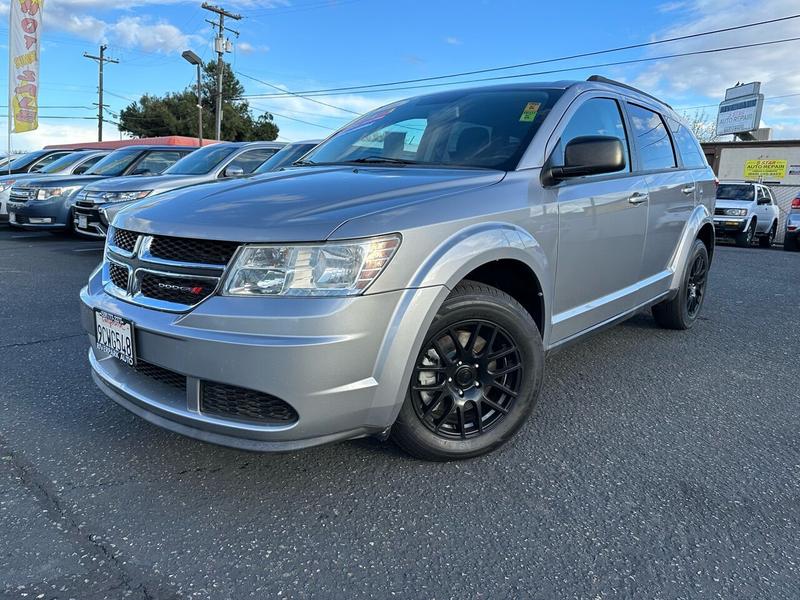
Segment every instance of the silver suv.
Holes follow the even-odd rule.
[[[536,83],[449,91],[398,102],[372,112],[347,125],[290,168],[260,177],[171,192],[122,211],[113,222],[103,260],[81,293],[83,324],[91,339],[89,358],[95,382],[110,398],[152,423],[201,440],[252,450],[288,450],[368,435],[389,436],[414,456],[439,460],[466,458],[488,452],[511,438],[531,413],[541,389],[546,353],[651,306],[657,324],[674,329],[690,329],[703,304],[714,245],[714,177],[695,138],[668,105],[638,90],[594,76],[585,82]]]

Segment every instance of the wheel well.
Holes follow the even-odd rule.
[[[710,224],[707,223],[702,226],[698,234],[698,238],[703,242],[707,250],[710,263],[713,258],[715,243],[715,234],[714,227]]]
[[[489,285],[507,293],[520,303],[532,317],[537,325],[542,336],[544,336],[544,300],[539,281],[533,271],[525,264],[519,261],[511,259],[503,259],[484,264],[470,272],[464,279],[475,281]]]

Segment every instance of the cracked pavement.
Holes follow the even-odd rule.
[[[95,599],[374,598],[457,599],[512,598],[796,599],[800,570],[800,443],[798,409],[800,326],[800,254],[718,247],[702,321],[689,333],[658,330],[645,314],[550,357],[542,397],[532,419],[506,448],[489,456],[463,463],[429,464],[407,458],[391,445],[363,439],[293,454],[261,455],[212,446],[157,429],[108,401],[91,383],[85,356],[87,345],[78,322],[77,292],[100,257],[99,243],[61,236],[15,237],[15,231],[0,230],[0,598]]]

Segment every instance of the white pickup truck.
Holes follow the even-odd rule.
[[[754,238],[758,238],[760,246],[766,248],[772,245],[777,231],[779,216],[779,210],[771,190],[766,185],[750,182],[724,181],[717,186],[714,222],[717,237],[733,238],[737,246],[748,247],[752,244]]]

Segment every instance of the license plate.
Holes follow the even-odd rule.
[[[81,228],[87,228],[88,222],[87,216],[85,215],[78,215],[78,227]]]
[[[131,366],[136,366],[134,327],[132,322],[116,315],[99,310],[95,310],[95,319],[96,344],[98,349]]]
[[[13,224],[17,223],[16,222],[16,213],[14,212],[9,212],[9,222]]]

